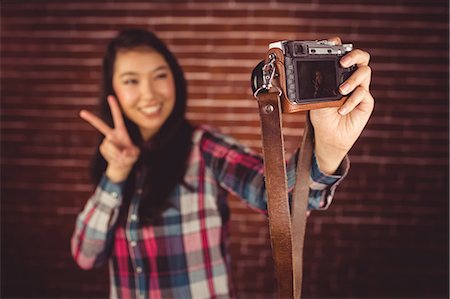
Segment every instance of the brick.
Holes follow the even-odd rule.
[[[353,0],[340,1],[320,0],[302,2],[287,0],[266,1],[244,0],[219,2],[203,1],[64,1],[2,1],[2,42],[0,131],[1,149],[1,252],[2,288],[0,297],[108,297],[107,268],[88,272],[77,269],[69,255],[69,240],[77,213],[93,190],[88,173],[90,157],[98,142],[97,133],[77,116],[81,107],[98,113],[97,107],[102,54],[106,43],[120,29],[131,26],[156,30],[178,57],[189,83],[188,117],[193,123],[213,125],[261,153],[259,120],[249,83],[250,71],[263,57],[269,42],[285,39],[320,39],[336,35],[371,53],[372,93],[376,100],[375,111],[366,129],[349,154],[352,163],[351,172],[338,188],[333,204],[328,211],[315,212],[309,217],[305,247],[304,296],[312,298],[408,298],[448,298],[448,127],[448,1],[440,0],[421,1]],[[238,298],[269,298],[277,295],[266,217],[251,210],[240,200],[230,197],[232,235],[231,239],[232,267]],[[284,115],[285,141],[288,156],[299,146],[305,114]],[[49,246],[29,247],[38,242]]]

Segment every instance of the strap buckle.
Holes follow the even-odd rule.
[[[273,86],[272,82],[274,77],[278,75],[276,72],[276,68],[275,64],[276,60],[276,56],[274,53],[270,53],[268,57],[269,58],[269,62],[265,64],[262,68],[262,74],[263,84],[259,87],[258,87],[254,93],[254,97],[257,98],[259,93],[262,92],[269,92],[272,87],[275,87],[278,91],[280,97],[282,94],[282,90],[277,86]],[[257,76],[261,74],[259,74],[254,75]],[[256,67],[254,71],[255,73],[256,69]]]

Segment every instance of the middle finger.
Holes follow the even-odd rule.
[[[339,88],[339,90],[342,95],[346,95],[353,91],[356,87],[360,85],[366,89],[368,90],[369,88],[370,83],[371,79],[371,68],[368,66],[362,66],[357,69]]]
[[[120,129],[125,127],[123,118],[121,110],[114,96],[108,96],[107,101],[108,99],[108,104],[109,104],[112,115],[115,128],[119,128]]]

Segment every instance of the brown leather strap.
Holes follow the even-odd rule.
[[[288,198],[284,143],[282,133],[281,105],[279,93],[261,93],[257,96],[261,121],[266,187],[268,195],[269,228],[277,278],[280,298],[300,298],[301,294],[302,274],[303,243],[306,223],[306,215],[309,187],[309,179],[312,150],[311,132],[308,118],[305,128],[302,146],[298,159],[296,184],[295,185],[291,213]]]
[[[306,228],[307,210],[309,195],[309,187],[311,166],[313,147],[313,129],[312,129],[309,117],[309,112],[307,112],[302,144],[300,150],[297,164],[296,177],[296,181],[293,192],[292,209],[291,215],[292,219],[292,231],[294,275],[294,298],[301,298],[303,271],[303,253],[305,233]]]
[[[292,261],[291,218],[287,190],[286,168],[284,150],[284,146],[281,129],[282,125],[281,120],[281,106],[280,99],[276,93],[262,93],[258,97],[259,110],[261,121],[266,189],[268,194],[268,205],[269,227],[276,274],[278,280],[279,292],[281,298],[292,298],[293,294],[293,266]]]

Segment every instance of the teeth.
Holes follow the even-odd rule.
[[[161,107],[160,103],[159,105],[144,107],[140,109],[143,113],[148,114],[152,114],[157,112]]]

